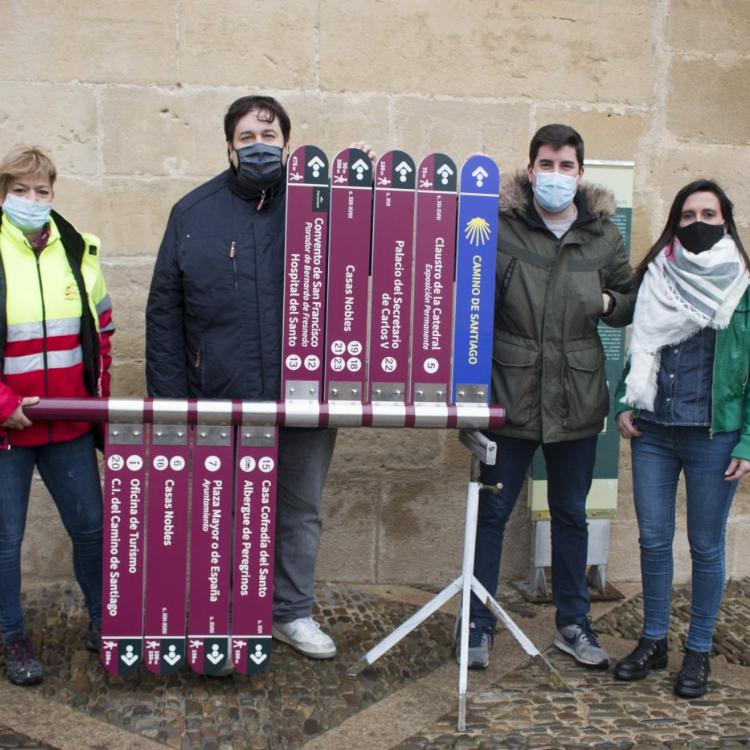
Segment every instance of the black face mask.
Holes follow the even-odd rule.
[[[277,184],[284,175],[284,167],[282,160],[283,149],[277,146],[257,143],[236,150],[238,161],[238,168],[232,168],[234,185],[241,196],[249,199],[261,197],[264,193]]]
[[[711,224],[701,221],[697,221],[679,228],[676,232],[676,236],[685,249],[695,254],[699,254],[712,248],[724,236],[725,232],[723,224]]]

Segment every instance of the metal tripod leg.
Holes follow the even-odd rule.
[[[568,689],[566,683],[546,658],[534,645],[506,612],[473,575],[475,544],[480,490],[482,486],[479,480],[480,462],[494,464],[496,445],[480,433],[461,431],[460,440],[472,453],[470,480],[468,486],[462,575],[451,583],[413,615],[366,653],[347,671],[348,675],[355,676],[371,665],[456,594],[462,592],[459,662],[459,696],[458,731],[465,731],[466,701],[468,678],[468,653],[471,592],[475,593],[510,632],[529,656],[550,672],[553,684]]]

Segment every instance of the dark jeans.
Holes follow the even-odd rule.
[[[692,585],[690,623],[686,645],[691,650],[706,652],[711,650],[713,630],[723,594],[725,580],[725,532],[728,515],[738,482],[726,482],[724,474],[739,436],[739,432],[717,433],[711,438],[706,427],[667,427],[643,420],[638,420],[642,436],[631,440],[634,499],[638,521],[644,603],[643,636],[655,639],[667,637],[673,572],[672,546],[675,529],[675,510],[679,473],[684,472],[687,504],[687,531],[692,563]]]
[[[552,571],[552,591],[558,627],[586,620],[590,607],[586,576],[588,537],[585,504],[592,480],[597,436],[542,445],[548,476],[548,500],[551,517]],[[497,589],[504,530],[522,487],[528,467],[539,441],[500,437],[496,440],[498,448],[498,461],[495,466],[481,466],[481,481],[485,484],[502,483],[504,489],[497,495],[484,491],[480,493],[474,569],[475,575],[493,597]],[[476,596],[471,596],[471,621],[485,630],[494,630],[495,618]]]
[[[73,559],[75,576],[83,593],[91,621],[97,627],[101,621],[102,538],[102,495],[93,438],[89,433],[73,440],[34,447],[16,447],[0,452],[0,632],[5,637],[24,630],[25,624],[20,605],[21,570],[21,546],[25,529],[31,481],[35,464],[54,501],[73,544]]]

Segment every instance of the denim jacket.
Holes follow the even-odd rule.
[[[657,393],[652,411],[643,410],[639,411],[639,418],[667,426],[709,426],[711,422],[711,397],[712,377],[716,331],[706,327],[693,336],[679,344],[665,347],[661,350],[660,366],[657,377]]]
[[[728,327],[716,332],[710,407],[710,428],[713,433],[740,430],[739,440],[732,453],[732,457],[750,460],[750,398],[748,394],[748,383],[750,379],[750,289],[748,289],[734,311]],[[616,391],[614,408],[616,414],[634,408],[621,402],[625,392],[625,378],[629,369],[626,365]]]

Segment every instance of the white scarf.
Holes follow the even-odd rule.
[[[657,376],[660,364],[660,351],[663,347],[680,343],[706,327],[717,329],[726,328],[737,305],[750,283],[750,275],[732,237],[727,234],[706,252],[695,254],[684,248],[676,238],[657,255],[648,267],[639,291],[635,308],[629,352],[630,371],[626,379],[626,392],[622,402],[637,408],[652,410],[657,392]]]

